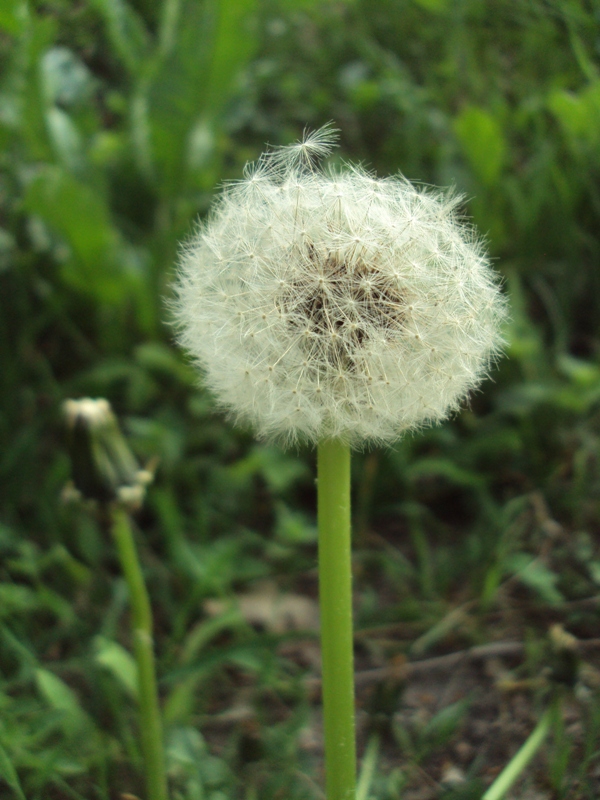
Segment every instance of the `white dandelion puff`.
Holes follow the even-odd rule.
[[[339,132],[332,123],[328,123],[316,131],[305,130],[301,141],[293,144],[274,148],[274,150],[263,155],[261,160],[267,161],[271,169],[276,166],[282,166],[284,174],[296,168],[313,170],[317,164],[329,155],[336,146]]]
[[[238,420],[251,423],[262,437],[275,437],[287,443],[336,437],[354,446],[366,443],[390,443],[409,430],[444,419],[456,410],[486,374],[504,346],[500,328],[506,317],[506,303],[479,237],[456,213],[461,198],[451,193],[415,187],[402,176],[379,179],[354,165],[341,172],[317,170],[316,163],[331,151],[337,132],[330,126],[305,135],[301,143],[268,152],[245,171],[245,180],[226,186],[207,220],[181,251],[173,306],[181,345],[191,354],[219,402]]]

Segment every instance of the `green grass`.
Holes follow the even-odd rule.
[[[220,0],[8,2],[0,14],[0,795],[6,798],[108,800],[124,791],[143,797],[142,763],[132,685],[127,594],[108,531],[88,512],[60,502],[69,471],[59,406],[66,397],[105,396],[111,401],[141,463],[159,457],[156,481],[136,522],[136,535],[154,612],[160,693],[166,717],[167,757],[173,800],[319,799],[322,773],[315,631],[307,621],[277,623],[272,597],[316,598],[315,455],[308,450],[286,453],[228,425],[172,343],[165,300],[178,247],[222,180],[239,177],[246,160],[332,118],[340,129],[343,157],[364,161],[383,175],[402,170],[410,179],[458,187],[504,278],[512,310],[507,356],[468,408],[445,426],[406,438],[393,449],[354,456],[356,662],[359,679],[359,751],[369,753],[361,791],[380,800],[478,797],[536,724],[546,702],[546,679],[554,667],[547,631],[556,622],[583,641],[597,638],[600,575],[599,360],[600,76],[596,3],[519,1],[488,4],[446,0],[351,2]],[[550,798],[597,798],[600,716],[597,651],[590,644],[581,650],[585,664],[541,755],[529,766],[515,797],[533,787]],[[366,671],[502,640],[524,643],[520,657],[478,662],[462,672],[432,667],[409,678],[370,679]]]

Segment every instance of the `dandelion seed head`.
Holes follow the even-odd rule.
[[[340,172],[318,170],[317,163],[331,152],[337,131],[328,126],[304,136],[302,142],[268,152],[245,170],[245,180],[226,186],[206,221],[182,249],[173,305],[180,344],[191,354],[219,402],[238,420],[251,423],[261,436],[291,443],[337,437],[355,446],[370,443],[390,443],[407,431],[442,420],[457,409],[488,372],[503,347],[501,328],[507,314],[498,279],[474,230],[456,213],[461,198],[450,192],[418,188],[401,176],[378,179],[357,165]]]

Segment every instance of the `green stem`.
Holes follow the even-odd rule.
[[[152,619],[151,607],[137,555],[131,525],[127,512],[115,506],[112,513],[112,530],[122,568],[128,588],[132,613],[132,624],[135,656],[138,670],[140,723],[140,731],[145,767],[148,800],[167,800],[168,796],[163,754],[162,729],[157,688],[153,648]]]
[[[549,730],[552,716],[552,707],[549,707],[544,713],[530,736],[484,794],[481,800],[501,800],[524,770],[543,742]]]
[[[318,445],[317,465],[319,548],[319,583],[321,627],[322,673],[326,779],[326,800],[354,800],[356,789],[356,769],[352,611],[350,512],[350,448],[338,440],[325,440]]]

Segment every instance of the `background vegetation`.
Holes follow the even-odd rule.
[[[410,179],[458,187],[503,276],[512,307],[508,356],[465,411],[446,425],[355,458],[355,565],[360,747],[375,770],[368,791],[376,798],[476,797],[530,731],[542,702],[549,626],[558,623],[586,644],[585,661],[544,753],[519,786],[518,798],[594,798],[600,794],[600,709],[595,651],[600,595],[600,269],[600,6],[596,0],[181,0],[5,0],[0,9],[0,475],[0,797],[102,800],[143,793],[135,711],[135,677],[128,651],[127,596],[109,537],[92,514],[60,503],[69,472],[59,407],[65,397],[104,396],[112,402],[142,463],[158,455],[160,469],[136,526],[157,624],[156,640],[173,799],[318,799],[321,763],[318,703],[310,682],[318,673],[314,616],[316,550],[312,451],[284,453],[225,423],[172,342],[165,303],[177,249],[223,179],[239,177],[246,159],[332,119],[341,130],[342,156],[365,162],[383,175],[402,170]],[[497,641],[521,642],[524,652],[511,660],[488,659],[466,671],[424,671],[420,680],[371,679],[366,671]]]

